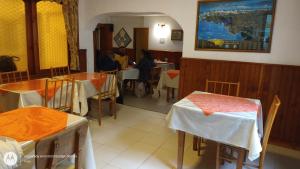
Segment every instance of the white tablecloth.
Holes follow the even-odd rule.
[[[80,109],[80,115],[83,116],[87,114],[88,112],[88,101],[87,103],[88,98],[95,96],[99,93],[99,92],[91,82],[90,80],[76,80],[76,83],[78,87],[79,85],[79,89],[78,91],[79,95]],[[107,77],[106,81],[103,85],[101,89],[103,91],[107,91],[108,89],[108,85],[105,84],[109,83],[109,81],[114,75],[109,74]],[[119,96],[119,92],[117,87],[116,97],[117,97]]]
[[[179,75],[174,78],[173,79],[168,76],[167,71],[163,71],[161,74],[160,79],[158,85],[158,89],[160,89],[160,90],[164,88],[164,87],[168,87],[178,89],[179,87]]]
[[[96,165],[94,157],[92,141],[91,136],[89,129],[88,128],[87,138],[86,138],[84,151],[82,155],[84,161],[83,162],[85,169],[96,169]],[[18,168],[23,169],[24,169],[23,165],[26,166],[26,169],[32,168],[32,169],[36,168],[34,166],[34,159],[31,158],[34,153],[35,142],[33,141],[27,141],[25,142],[20,142],[21,145],[24,152],[25,157],[26,161]],[[71,115],[73,114],[68,114],[68,118],[67,127],[65,130],[67,130],[85,121],[88,121],[84,118],[79,116]]]
[[[175,69],[175,64],[173,63],[164,62],[160,61],[161,62],[156,62],[156,66],[159,67],[161,67],[162,71],[166,71],[171,69]]]
[[[121,82],[122,81],[127,79],[132,80],[138,79],[139,75],[139,70],[135,68],[129,67],[129,68],[122,70],[118,72],[118,78]]]
[[[65,77],[74,78],[76,83],[77,88],[76,92],[78,96],[78,98],[80,105],[80,109],[78,108],[79,109],[78,112],[79,115],[84,116],[88,113],[88,98],[90,98],[97,95],[99,92],[91,81],[91,79],[95,79],[98,78],[99,73],[91,73],[81,72],[83,73],[78,73],[65,76],[59,76],[55,78],[63,78]],[[114,75],[110,74],[108,74],[106,80],[101,89],[103,91],[109,90],[108,89],[109,85],[108,84],[111,78],[113,78]],[[118,98],[119,94],[118,88],[117,87],[116,97],[117,96]]]
[[[260,139],[263,133],[263,122],[261,108],[261,104],[259,100],[249,99],[259,105],[260,109],[257,111],[260,111],[259,116],[257,112],[232,112],[228,113],[220,112],[216,112],[208,116],[203,113],[203,111],[192,102],[186,98],[184,98],[178,102],[173,105],[168,115],[167,116],[168,126],[173,129],[182,131],[208,139],[229,145],[231,145],[249,150],[248,158],[252,161],[258,158],[262,149]],[[210,94],[208,93],[196,91],[192,94],[197,94],[201,93]]]

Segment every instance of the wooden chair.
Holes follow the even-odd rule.
[[[205,92],[207,92],[219,94],[231,96],[239,96],[240,84],[239,82],[235,83],[231,82],[213,81],[207,79],[206,81]],[[198,156],[200,156],[201,147],[201,143],[205,142],[204,141],[204,139],[200,137],[194,136],[193,143],[193,149],[198,151]]]
[[[51,78],[56,77],[54,76],[69,75],[70,73],[70,71],[69,66],[64,66],[66,67],[52,67],[50,68],[51,72]]]
[[[239,82],[235,83],[231,82],[227,82],[215,81],[206,80],[206,84],[205,91],[208,92],[212,93],[225,95],[232,96],[239,96],[240,84]]]
[[[161,67],[155,67],[151,69],[150,76],[150,80],[149,78],[148,83],[150,86],[150,91],[152,95],[154,92],[153,90],[155,85],[156,88],[160,79],[161,69],[162,71]],[[160,97],[160,92],[158,89],[158,93]]]
[[[74,78],[66,78],[62,79],[46,79],[45,93],[44,98],[44,106],[47,107],[54,109],[71,113],[73,113],[73,105],[75,82]],[[52,103],[48,103],[51,99]],[[55,94],[59,91],[61,93]]]
[[[266,122],[264,128],[264,135],[262,141],[262,151],[260,154],[259,165],[245,162],[245,159],[247,150],[240,148],[222,144],[218,143],[217,146],[217,154],[216,165],[216,169],[220,169],[220,161],[223,160],[229,161],[231,162],[236,161],[237,163],[237,169],[242,169],[243,165],[254,167],[259,169],[263,169],[264,161],[268,143],[269,138],[272,127],[281,102],[277,95],[273,97],[273,101],[269,110]],[[233,159],[235,158],[231,156],[233,155],[227,155],[225,151],[224,150],[228,147],[237,151],[239,155],[238,154],[238,159]]]
[[[15,82],[21,81],[30,80],[29,72],[27,70],[25,71],[18,71],[6,72],[0,73],[0,84],[10,83]]]
[[[101,124],[101,120],[103,112],[103,103],[104,101],[108,101],[109,102],[109,106],[110,112],[114,117],[115,120],[117,118],[116,109],[116,100],[117,82],[117,77],[116,79],[117,70],[113,70],[115,71],[111,71],[99,72],[107,75],[107,80],[99,90],[98,96],[93,98],[98,99],[99,110],[98,108],[99,114],[99,118],[98,120],[100,126]]]
[[[35,155],[39,157],[35,161],[35,169],[53,169],[59,166],[59,164],[71,156],[75,154],[75,169],[79,169],[83,168],[82,163],[82,149],[84,148],[87,132],[88,126],[88,122],[83,122],[73,127],[65,130],[59,133],[45,138],[38,141],[35,146]],[[62,158],[52,158],[55,156],[62,156]]]

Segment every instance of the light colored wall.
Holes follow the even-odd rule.
[[[166,16],[148,16],[144,17],[144,25],[145,27],[149,27],[149,49],[155,50],[174,51],[182,51],[183,43],[183,41],[172,41],[171,38],[171,30],[174,29],[181,29],[181,27],[175,20],[170,17]],[[164,43],[160,43],[160,38],[156,36],[155,35],[155,27],[159,24],[165,24],[170,31],[167,34]]]
[[[114,23],[114,27],[113,38],[119,32],[122,27],[124,28],[132,40],[128,46],[126,47],[129,48],[133,48],[133,42],[134,28],[143,27],[144,27],[144,17],[140,16],[112,16],[111,19],[113,25]],[[113,47],[118,47],[115,41],[113,39]]]
[[[79,17],[80,27],[80,48],[84,48],[88,50],[88,69],[89,71],[93,70],[93,59],[92,30],[97,23],[95,17],[96,17],[102,14],[114,12],[161,12],[167,14],[178,22],[184,30],[183,51],[183,57],[187,57],[211,59],[228,60],[265,63],[285,64],[294,65],[300,65],[299,47],[300,32],[299,34],[300,26],[300,12],[299,8],[300,4],[300,0],[277,0],[277,5],[274,28],[271,53],[257,53],[235,52],[224,52],[194,51],[197,4],[197,0],[130,0],[126,1],[122,0],[81,0],[79,3],[79,15],[84,15]]]

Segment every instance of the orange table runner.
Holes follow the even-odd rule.
[[[168,70],[167,73],[170,78],[173,79],[179,75],[180,71],[178,70]]]
[[[31,107],[29,108],[22,108],[0,114],[0,136],[4,136],[12,138],[20,142],[23,141],[28,141],[32,140],[35,141],[65,129],[67,125],[67,113],[61,112],[55,110],[42,107]]]
[[[76,80],[82,81],[84,80],[88,80],[94,85],[97,90],[98,90],[102,87],[105,82],[107,78],[107,74],[101,73],[76,73],[78,74],[73,74],[69,76],[73,78]]]
[[[35,79],[37,80],[19,81],[21,82],[11,83],[5,84],[0,87],[0,94],[4,94],[9,92],[10,91],[17,91],[15,92],[22,91],[35,91],[39,93],[42,97],[45,97],[45,90],[46,80],[44,79]],[[56,92],[59,88],[61,84],[59,85],[57,85],[56,88],[54,88],[55,86],[50,85],[48,89],[48,96],[50,99],[54,96]]]
[[[202,109],[205,115],[210,115],[214,113],[215,112],[259,112],[259,106],[254,102],[250,100],[243,98],[236,97],[223,95],[213,94],[192,94],[186,97],[188,99],[201,109]]]

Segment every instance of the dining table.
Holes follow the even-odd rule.
[[[22,154],[21,162],[21,166],[19,168],[35,168],[35,143],[44,138],[55,135],[65,132],[81,125],[88,123],[87,119],[83,117],[74,115],[48,108],[39,106],[30,106],[32,107],[20,108],[6,112],[0,113],[0,137],[9,139],[17,141],[18,145],[22,149],[19,155]],[[92,141],[90,131],[88,127],[83,148],[82,157],[84,168],[92,169],[96,169],[96,165],[94,157]]]
[[[67,75],[56,77],[57,78],[63,78],[65,77],[70,78],[74,78],[78,91],[78,97],[80,105],[80,109],[79,113],[81,116],[85,116],[88,112],[88,98],[95,96],[99,93],[100,90],[103,91],[109,90],[109,86],[108,84],[111,79],[114,75],[110,74],[106,74],[94,72],[80,72],[82,73],[78,73]],[[118,98],[119,94],[119,93],[118,89],[115,90],[117,90],[116,95]]]
[[[157,88],[159,90],[163,90],[161,89],[166,88],[167,90],[167,96],[166,100],[169,101],[170,97],[170,92],[172,89],[172,96],[174,99],[174,95],[175,89],[178,89],[179,87],[180,70],[168,70],[166,71],[162,71],[162,73],[161,73]]]
[[[177,165],[177,169],[182,169],[183,164],[185,137],[186,133],[200,137],[209,140],[224,144],[242,148],[248,150],[248,159],[252,161],[258,158],[262,149],[260,140],[263,135],[263,117],[261,104],[260,100],[233,96],[222,95],[198,91],[195,91],[173,105],[166,118],[168,123],[169,128],[177,131],[178,135],[178,146]]]
[[[38,79],[22,81],[11,83],[4,84],[0,85],[0,112],[3,112],[15,109],[33,105],[37,105],[42,106],[43,104],[43,99],[45,94],[46,78],[42,79]],[[77,90],[75,90],[73,101],[73,111],[76,113],[80,113],[79,101],[78,96]],[[48,104],[53,102],[55,97],[59,95],[61,91],[57,90],[52,98],[50,99]],[[65,91],[68,85],[64,85],[63,87]],[[54,101],[56,102],[59,100],[57,99]],[[77,88],[75,85],[75,89]]]

